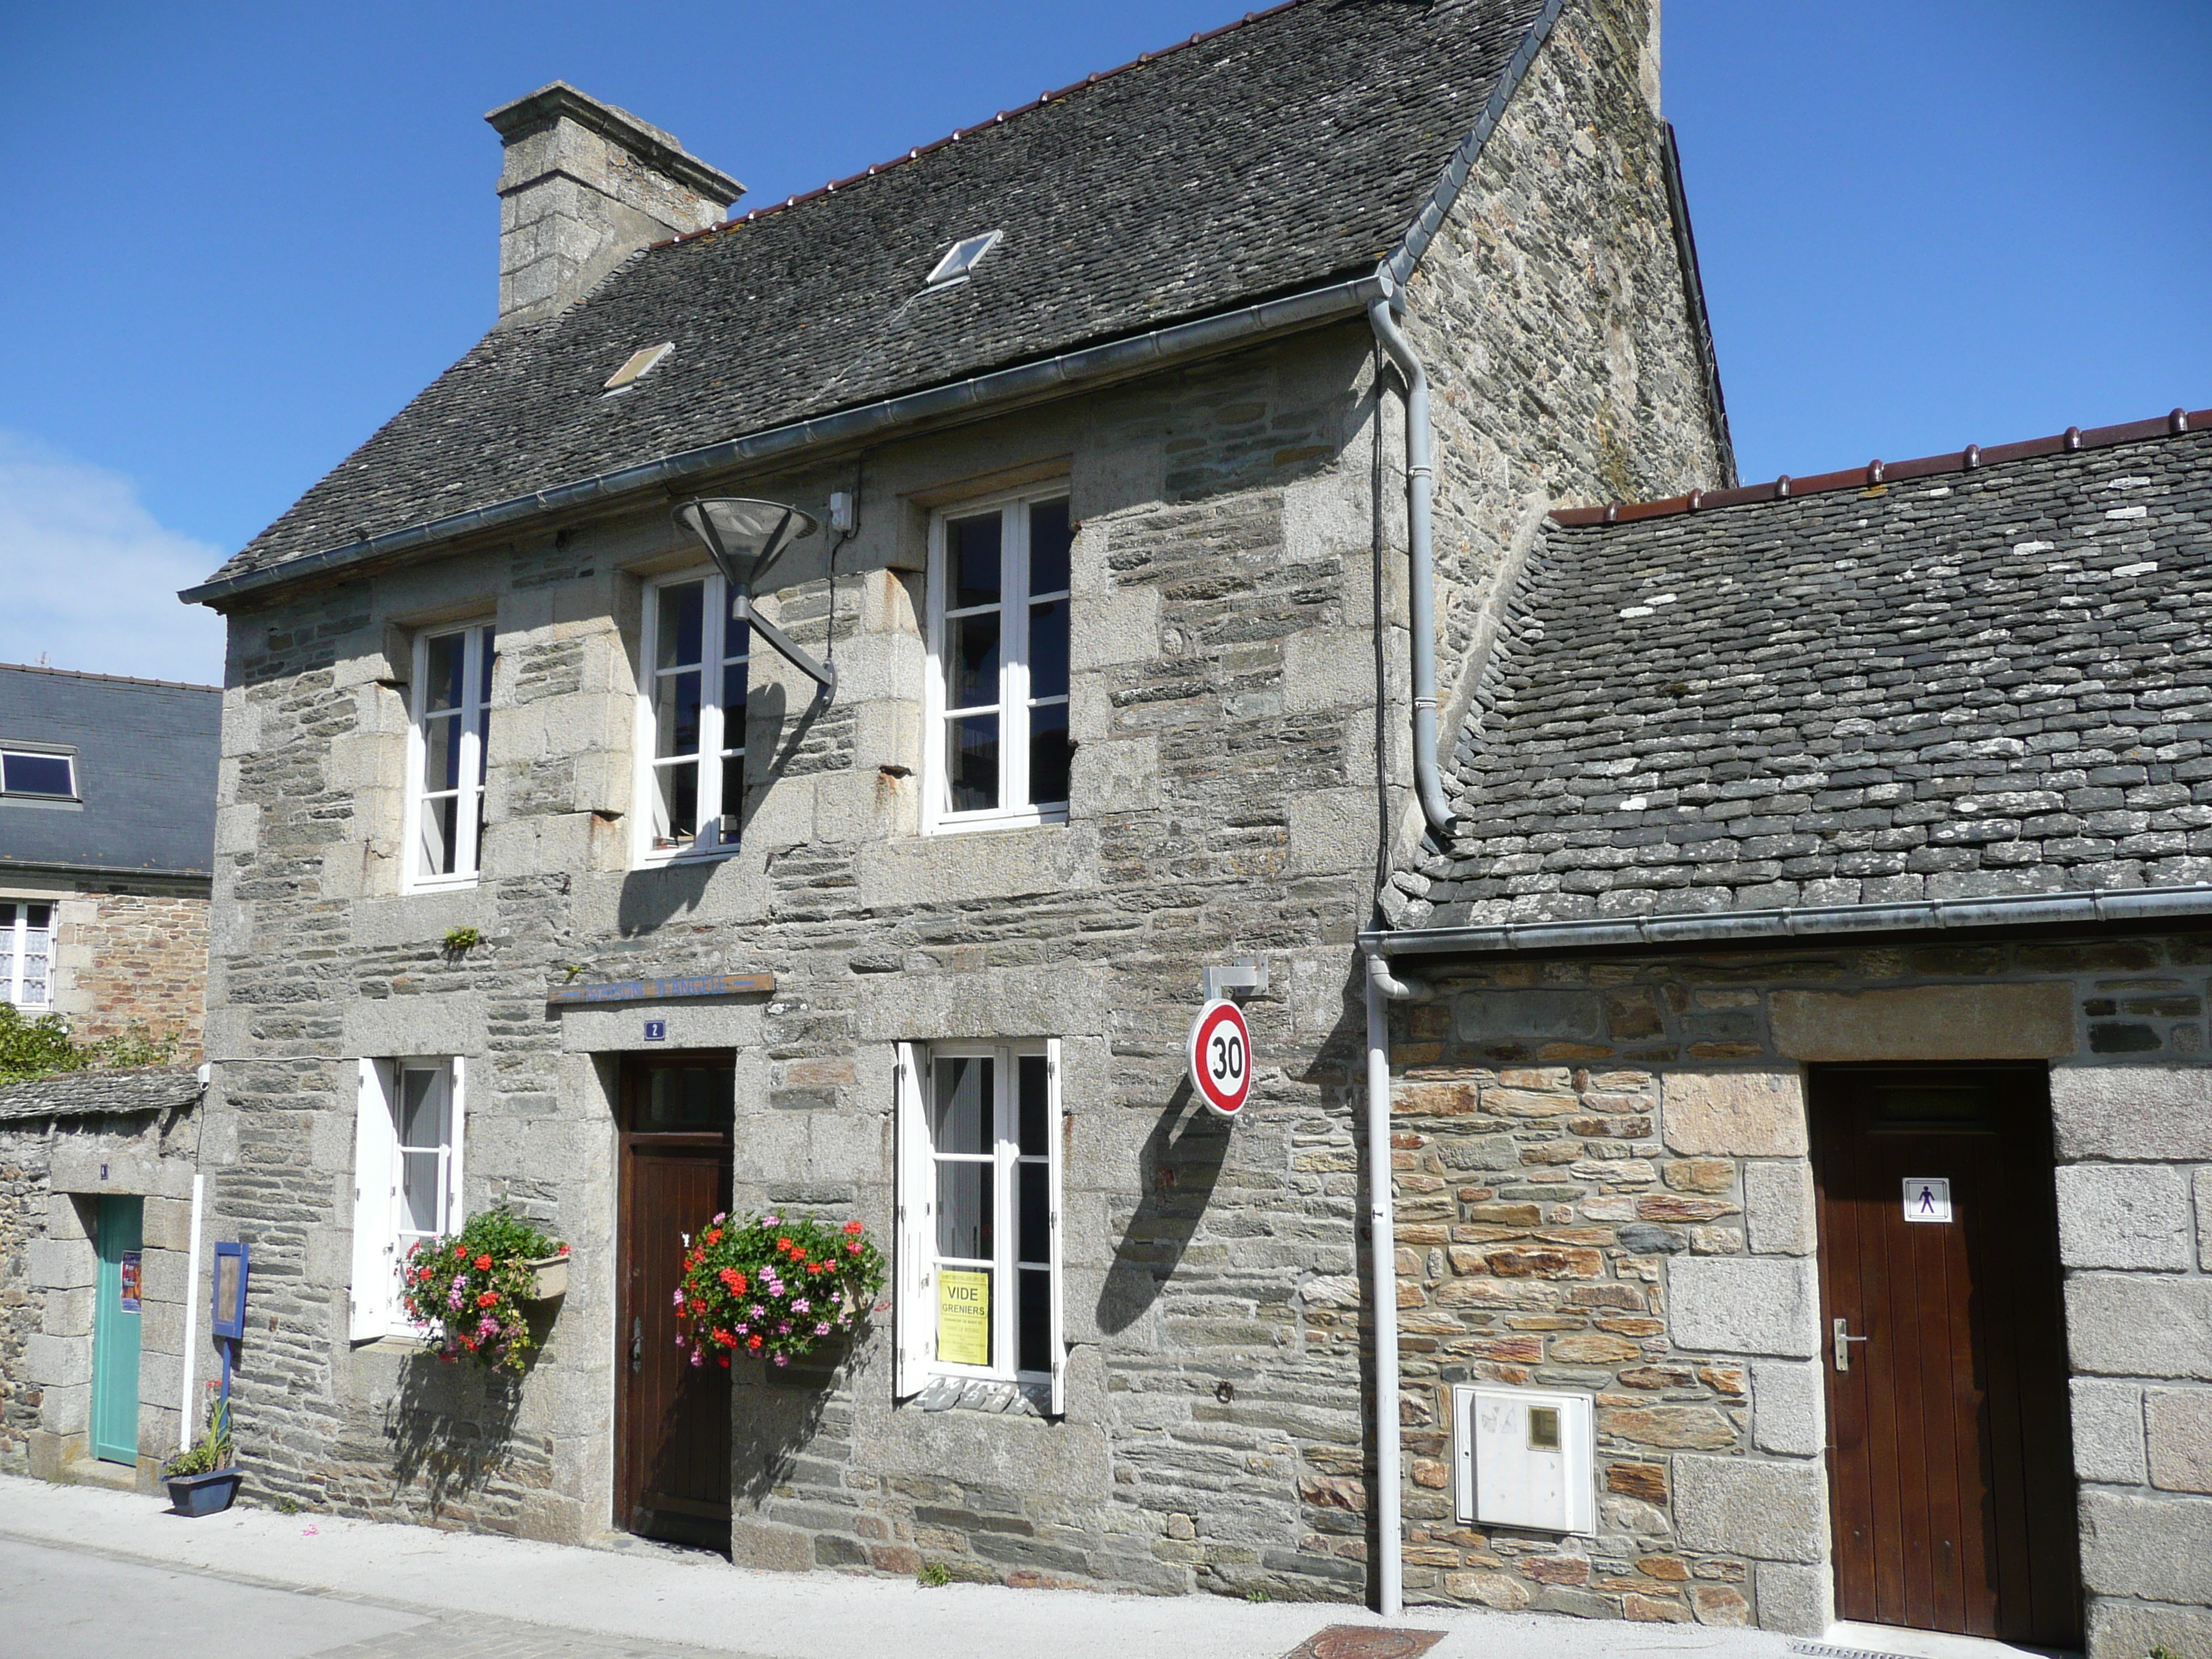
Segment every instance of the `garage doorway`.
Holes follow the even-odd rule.
[[[617,1406],[614,1524],[639,1535],[728,1551],[731,1523],[731,1394],[729,1372],[712,1362],[693,1366],[689,1349],[679,1346],[674,1303],[685,1244],[730,1205],[733,1152],[734,1054],[726,1050],[623,1056],[620,1079]]]
[[[2080,1648],[2082,1624],[2047,1076],[2041,1066],[1815,1066],[1811,1082],[1838,1618],[1846,1620],[1960,1633],[2046,1647]]]

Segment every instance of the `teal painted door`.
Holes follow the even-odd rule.
[[[143,1199],[110,1196],[100,1199],[97,1217],[99,1267],[94,1326],[91,1442],[94,1456],[101,1460],[135,1465],[137,1456],[140,1382]]]

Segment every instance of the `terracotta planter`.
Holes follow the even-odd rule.
[[[235,1467],[199,1474],[167,1477],[165,1483],[176,1513],[190,1517],[198,1517],[222,1512],[230,1507],[242,1478],[242,1472]]]
[[[548,1301],[563,1297],[568,1287],[569,1257],[566,1255],[556,1255],[532,1260],[524,1264],[533,1271],[534,1281],[529,1299],[535,1301]]]

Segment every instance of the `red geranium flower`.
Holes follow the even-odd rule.
[[[495,1291],[488,1290],[477,1296],[476,1304],[480,1307],[489,1307],[495,1305],[499,1298]]]
[[[477,1272],[489,1272],[493,1265],[492,1258],[488,1255],[480,1255],[475,1259],[474,1267]]]
[[[845,1224],[841,1231],[848,1235],[857,1235],[864,1231],[863,1224],[855,1218]]]

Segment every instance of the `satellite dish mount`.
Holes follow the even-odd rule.
[[[817,683],[824,702],[835,696],[836,667],[821,664],[753,609],[753,594],[761,579],[790,544],[814,533],[819,524],[811,515],[784,503],[747,498],[706,498],[684,503],[674,511],[674,520],[703,544],[729,588],[732,618],[743,622],[794,665]]]

